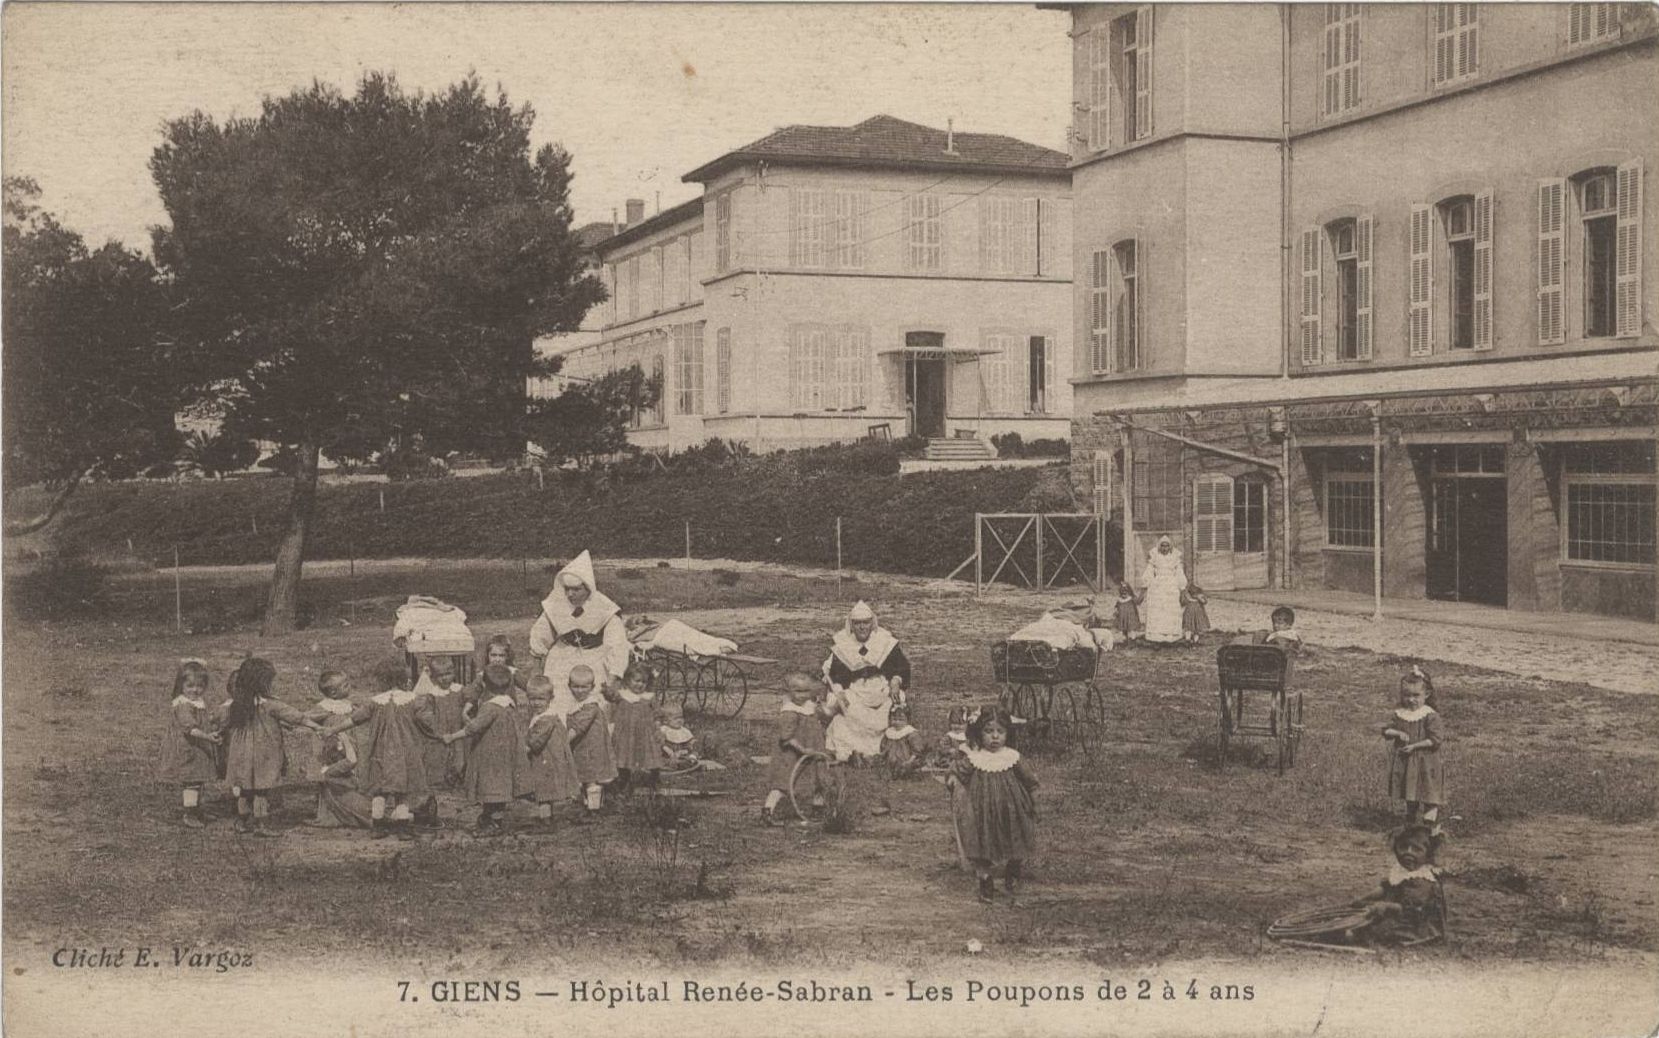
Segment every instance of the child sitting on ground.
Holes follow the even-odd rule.
[[[940,735],[929,750],[927,765],[929,769],[953,767],[956,761],[967,748],[967,727],[970,713],[966,706],[955,706],[950,709],[947,716],[947,731]]]
[[[699,764],[696,737],[685,723],[683,707],[676,703],[666,703],[661,706],[659,728],[664,740],[665,767],[678,771],[694,768]]]
[[[526,749],[528,754],[530,792],[535,802],[538,824],[544,828],[552,826],[553,805],[567,803],[580,798],[581,788],[575,761],[571,753],[568,730],[564,719],[550,708],[553,691],[552,681],[544,675],[535,675],[527,684],[528,709],[519,713],[524,719]]]
[[[896,777],[913,775],[922,763],[923,751],[920,736],[909,722],[907,707],[895,706],[890,711],[889,724],[883,735],[881,747],[882,757],[890,774]]]
[[[1133,590],[1127,582],[1120,582],[1115,608],[1114,626],[1116,633],[1126,640],[1139,639],[1144,632],[1138,609],[1138,600]]]
[[[1190,581],[1187,587],[1182,593],[1183,615],[1183,638],[1190,644],[1196,644],[1211,628],[1206,608],[1207,596],[1201,587]]]
[[[779,725],[768,768],[769,791],[762,812],[763,823],[770,825],[784,824],[776,815],[777,806],[787,794],[795,765],[808,753],[823,753],[825,748],[825,714],[822,704],[815,699],[823,684],[804,672],[795,670],[784,677],[783,684],[788,700],[780,708]],[[820,763],[808,766],[812,773],[810,778],[815,798],[821,795]]]
[[[209,711],[204,698],[209,686],[209,673],[202,661],[190,659],[181,662],[175,676],[167,737],[162,756],[162,774],[182,789],[182,824],[189,828],[204,828],[205,820],[200,803],[201,787],[217,778],[221,748],[219,735],[212,728]]]
[[[612,755],[607,719],[595,691],[596,681],[594,671],[586,664],[578,664],[570,669],[567,686],[578,707],[566,717],[571,750],[580,780],[584,785],[586,811],[590,817],[601,809],[604,786],[615,780],[618,774]]]
[[[1354,907],[1364,907],[1367,923],[1344,932],[1345,943],[1376,945],[1413,943],[1441,935],[1441,922],[1437,915],[1440,902],[1440,880],[1431,860],[1434,838],[1429,829],[1421,825],[1408,825],[1391,834],[1390,845],[1394,860],[1378,890],[1353,902]]]

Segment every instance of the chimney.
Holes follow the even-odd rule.
[[[611,235],[620,234],[621,226],[618,221],[618,211],[614,206],[611,213]]]
[[[956,155],[958,153],[954,146],[954,118],[947,118],[947,144],[945,150],[946,154]]]
[[[630,198],[625,201],[626,226],[631,227],[643,221],[645,204],[644,199]]]

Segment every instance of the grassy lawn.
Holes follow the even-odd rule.
[[[175,633],[166,574],[119,580],[103,621],[7,623],[4,686],[6,936],[10,942],[209,943],[295,957],[336,953],[440,965],[485,965],[600,956],[677,963],[785,956],[802,967],[862,960],[924,964],[980,938],[993,959],[1045,955],[1099,964],[1204,955],[1295,954],[1264,941],[1265,923],[1294,909],[1354,896],[1385,872],[1385,752],[1376,732],[1406,662],[1357,650],[1317,650],[1297,669],[1310,724],[1296,767],[1280,778],[1251,744],[1217,767],[1213,645],[1194,650],[1127,648],[1104,661],[1108,729],[1099,754],[1036,752],[1042,848],[1019,903],[981,907],[955,864],[944,790],[928,777],[895,782],[868,771],[852,775],[858,822],[850,833],[760,828],[761,768],[738,768],[685,783],[726,795],[673,800],[673,815],[625,800],[592,825],[565,825],[552,835],[477,841],[461,831],[475,810],[455,799],[443,803],[450,832],[415,843],[371,842],[360,833],[294,828],[276,842],[237,837],[222,818],[204,833],[177,827],[175,791],[152,780],[174,663],[182,655],[206,658],[221,696],[224,678],[246,651],[273,659],[284,699],[308,705],[324,665],[363,675],[387,652],[393,608],[410,592],[434,593],[468,609],[479,637],[505,631],[522,648],[548,574],[511,565],[307,578],[307,629],[269,642],[251,632],[264,591],[256,575],[191,576],[185,634]],[[1417,954],[1460,959],[1575,959],[1659,952],[1652,862],[1659,859],[1659,700],[1439,664],[1434,670],[1449,733],[1451,945]],[[631,613],[674,614],[783,663],[765,671],[739,720],[692,724],[719,745],[764,754],[778,700],[770,690],[785,667],[815,668],[846,605],[859,596],[874,601],[916,662],[915,724],[932,738],[950,706],[994,697],[987,645],[1033,616],[1030,603],[980,602],[915,582],[861,583],[757,573],[601,568],[600,584]],[[281,822],[309,817],[312,797],[298,783],[281,797]],[[304,735],[290,740],[297,765],[310,755]]]

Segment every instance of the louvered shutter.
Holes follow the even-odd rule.
[[[1233,480],[1230,476],[1215,474],[1201,477],[1194,482],[1194,550],[1199,553],[1232,551]]]
[[[1092,464],[1092,487],[1094,499],[1094,508],[1097,515],[1107,516],[1111,514],[1111,501],[1113,474],[1113,453],[1105,450],[1096,450],[1093,455]]]
[[[1091,307],[1092,323],[1090,343],[1091,366],[1094,373],[1108,372],[1111,321],[1110,304],[1111,250],[1097,250],[1092,253],[1091,286],[1092,303]]]
[[[1425,204],[1413,204],[1408,231],[1409,262],[1408,309],[1408,348],[1410,356],[1427,356],[1433,353],[1433,320],[1432,207]]]
[[[1536,268],[1538,345],[1560,344],[1564,342],[1563,275],[1564,263],[1564,210],[1565,180],[1557,178],[1540,181],[1538,190]]]
[[[1038,199],[1034,198],[1021,199],[1019,205],[1020,233],[1020,274],[1035,276],[1041,273],[1039,266],[1039,230],[1040,208]]]
[[[1321,294],[1322,230],[1310,227],[1301,234],[1301,299],[1300,312],[1301,362],[1304,367],[1322,364]]]
[[[1150,273],[1149,251],[1145,240],[1136,238],[1133,243],[1136,279],[1135,307],[1134,370],[1146,370],[1150,365],[1150,354],[1146,316],[1148,294],[1152,284]]]
[[[1494,194],[1489,188],[1475,196],[1473,210],[1474,223],[1473,274],[1473,349],[1478,350],[1491,350],[1494,343],[1493,310],[1493,292]]]
[[[1356,267],[1356,317],[1355,340],[1357,360],[1370,360],[1373,355],[1373,221],[1371,216],[1360,216],[1355,223]]]
[[[1135,24],[1136,82],[1135,110],[1137,139],[1150,137],[1153,131],[1152,112],[1152,93],[1154,22],[1154,7],[1142,6],[1137,9]]]
[[[1043,412],[1051,414],[1057,413],[1059,409],[1054,397],[1057,387],[1055,368],[1056,362],[1055,356],[1056,344],[1052,339],[1045,337],[1043,341],[1043,370],[1041,374],[1043,381]]]
[[[1638,337],[1642,331],[1643,311],[1641,268],[1642,164],[1639,159],[1618,166],[1616,186],[1617,196],[1615,254],[1616,288],[1616,338]]]
[[[1110,146],[1111,121],[1110,28],[1103,24],[1089,32],[1089,73],[1090,79],[1089,146],[1092,151],[1102,151]]]

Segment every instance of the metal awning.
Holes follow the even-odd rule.
[[[878,350],[877,356],[903,356],[921,359],[954,359],[958,361],[976,359],[980,356],[1002,353],[999,349],[953,345],[937,347],[931,346],[926,347],[905,345]]]

